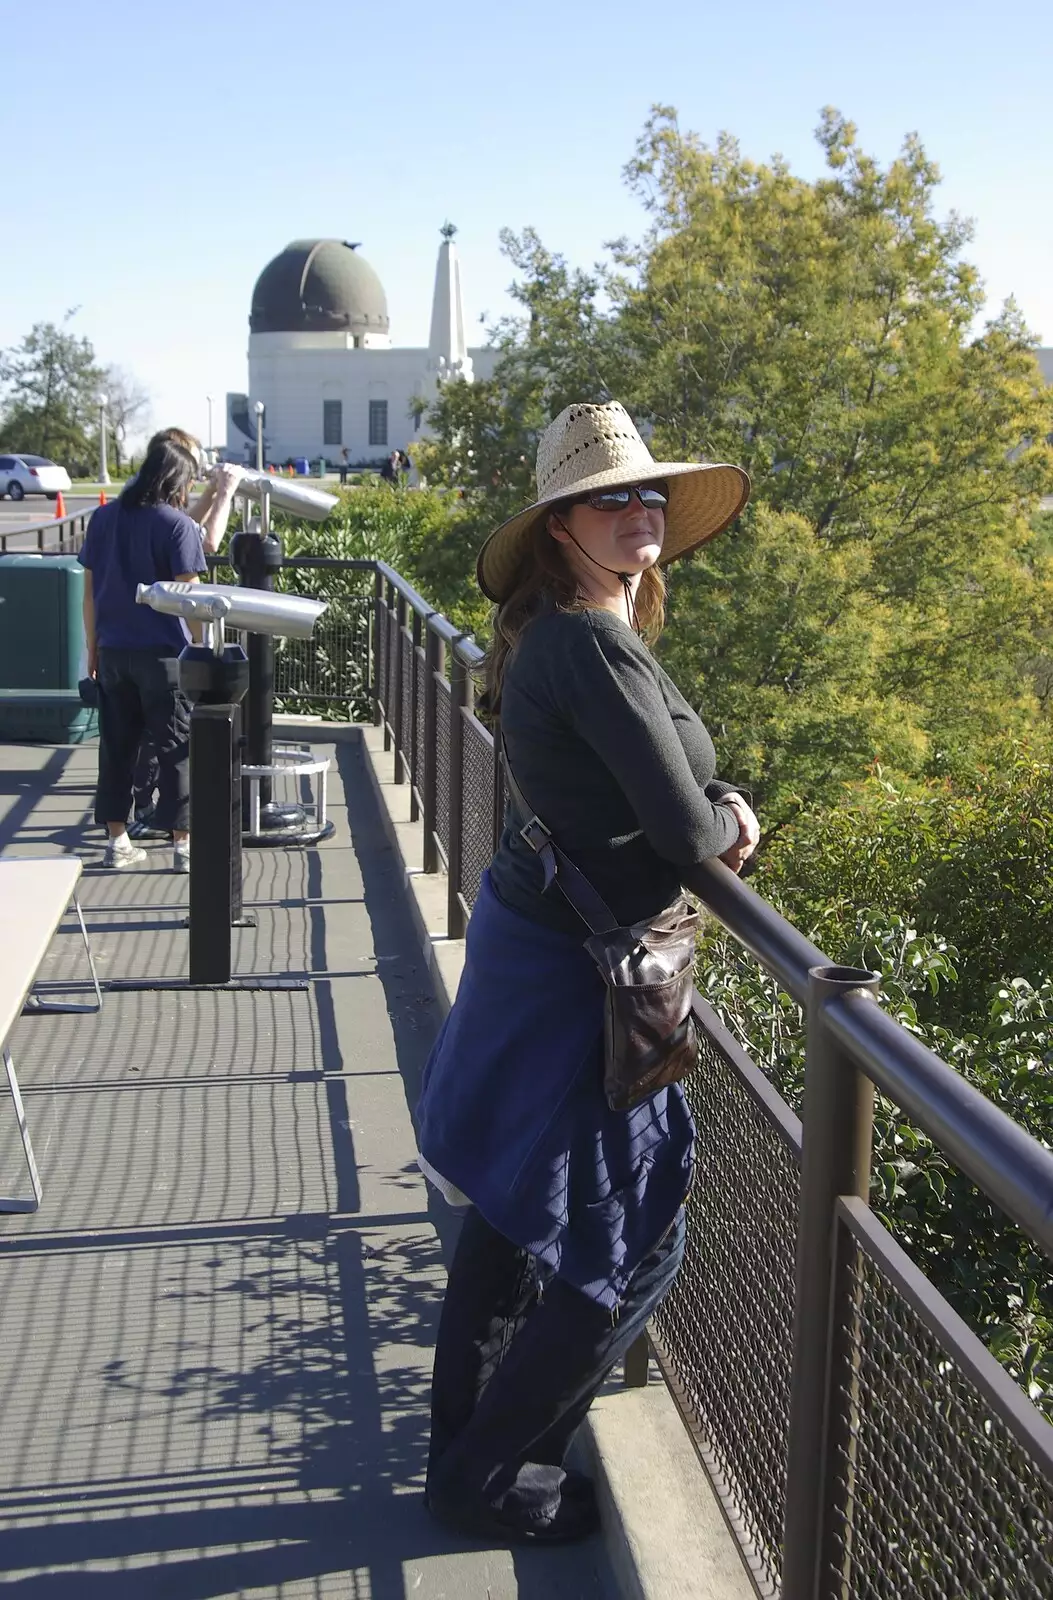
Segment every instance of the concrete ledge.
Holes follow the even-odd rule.
[[[582,1432],[584,1452],[590,1462],[601,1497],[605,1541],[623,1600],[756,1600],[756,1593],[709,1481],[664,1382],[653,1380],[645,1389],[628,1389],[612,1385],[595,1401]],[[366,762],[388,836],[400,857],[416,929],[443,1013],[453,1004],[464,960],[464,942],[446,938],[447,876],[422,872],[423,829],[410,821],[409,785],[395,783],[393,755],[384,751],[382,729],[358,725]]]

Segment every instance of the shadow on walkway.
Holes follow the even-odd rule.
[[[419,1495],[426,1448],[430,1356],[443,1286],[441,1250],[451,1247],[457,1223],[416,1172],[410,1117],[438,1014],[357,741],[336,746],[335,838],[310,852],[257,852],[247,858],[246,880],[260,926],[239,936],[238,970],[310,970],[309,992],[110,992],[100,1017],[25,1016],[12,1037],[44,1186],[44,1205],[34,1217],[0,1217],[0,1416],[0,1562],[6,1594],[52,1600],[198,1600],[229,1595],[378,1600],[597,1600],[614,1593],[599,1542],[572,1550],[511,1552],[457,1543],[428,1519]],[[186,881],[147,871],[84,876],[82,899],[102,972],[183,970]],[[26,752],[0,745],[0,794],[17,790],[0,838],[20,849],[56,818],[81,809],[92,749],[56,752],[34,769]],[[80,979],[82,952],[70,922],[56,938],[42,975],[49,984]],[[0,1182],[19,1170],[16,1128],[0,1096]]]

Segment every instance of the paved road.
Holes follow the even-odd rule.
[[[31,531],[23,535],[11,536],[16,529],[34,529],[40,524],[53,521],[55,517],[55,504],[42,497],[33,496],[18,502],[13,502],[7,498],[0,499],[0,535],[7,535],[7,551],[35,549],[37,545],[37,534]],[[67,514],[93,507],[97,502],[97,496],[75,495],[64,497]]]

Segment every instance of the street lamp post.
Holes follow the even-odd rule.
[[[257,428],[257,457],[256,466],[261,472],[264,468],[264,422],[265,406],[263,402],[257,401],[254,406]]]
[[[99,480],[101,485],[109,485],[111,481],[107,465],[106,430],[106,414],[107,404],[106,397],[100,394],[98,398],[100,451],[99,461],[100,465]]]
[[[210,463],[213,444],[213,427],[212,414],[213,398],[210,394],[206,396],[208,411],[208,444]]]

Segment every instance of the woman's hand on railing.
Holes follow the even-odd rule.
[[[745,863],[754,852],[760,839],[760,831],[757,817],[742,795],[732,792],[721,798],[719,803],[731,810],[738,824],[739,836],[736,842],[718,858],[733,871],[738,874]]]

